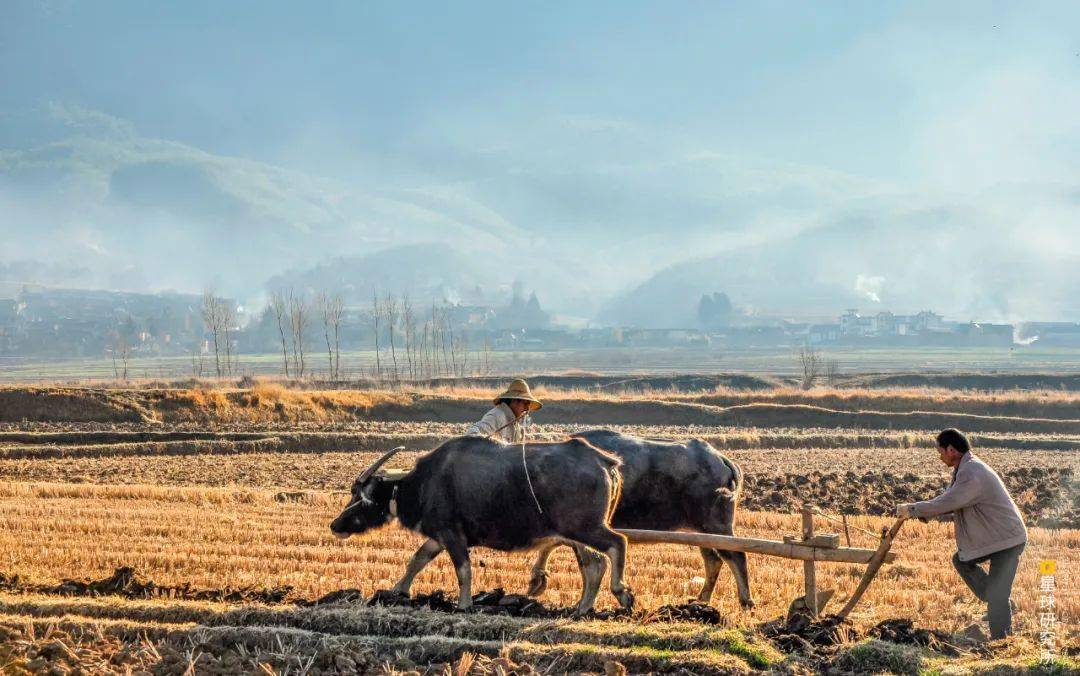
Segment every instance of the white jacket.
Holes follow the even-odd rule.
[[[520,421],[514,419],[514,414],[507,404],[499,403],[487,412],[482,418],[467,429],[466,434],[488,436],[506,443],[521,443],[524,438],[524,430]]]

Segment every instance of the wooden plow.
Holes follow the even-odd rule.
[[[682,544],[728,551],[736,551],[803,560],[805,595],[792,603],[792,610],[801,602],[811,616],[817,617],[836,590],[817,591],[816,566],[818,562],[866,564],[866,569],[856,589],[837,616],[843,618],[848,615],[861,598],[883,564],[892,562],[896,556],[888,551],[904,519],[900,517],[890,528],[882,530],[880,543],[877,549],[841,547],[839,534],[815,534],[814,515],[822,512],[812,505],[804,505],[801,511],[802,519],[802,537],[785,536],[783,541],[699,533],[625,529],[619,531],[634,543],[659,543]]]

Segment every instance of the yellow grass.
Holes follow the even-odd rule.
[[[204,418],[222,422],[252,422],[302,419],[320,421],[354,417],[378,404],[408,404],[411,398],[399,392],[381,391],[342,390],[313,391],[287,389],[279,384],[259,382],[249,389],[229,390],[203,387],[177,390],[162,390],[155,393],[151,405],[155,412],[165,413],[171,421],[185,418],[195,420]]]
[[[12,423],[24,420],[225,424],[297,422],[320,423],[364,419],[377,410],[379,416],[397,417],[403,409],[418,408],[429,418],[440,403],[481,410],[494,394],[493,388],[472,386],[434,388],[404,384],[399,388],[356,390],[322,390],[292,389],[271,381],[259,381],[245,390],[212,383],[180,388],[0,387],[0,421]],[[1039,430],[1068,429],[1080,415],[1080,393],[1052,391],[1034,392],[981,392],[921,389],[863,390],[817,389],[809,391],[781,388],[765,391],[747,391],[724,389],[698,394],[656,391],[622,393],[587,389],[536,388],[535,392],[544,401],[560,404],[564,415],[577,404],[595,409],[597,404],[634,408],[653,404],[661,420],[671,406],[691,407],[703,404],[706,419],[720,408],[756,405],[756,409],[771,407],[809,406],[808,413],[823,415],[831,411],[884,413],[959,413],[998,418],[1025,418]],[[801,412],[780,407],[798,421]],[[894,426],[906,424],[899,418]],[[543,412],[536,419],[543,422]]]
[[[907,411],[924,404],[947,405],[954,411],[966,405],[985,406],[989,405],[1064,406],[1080,404],[1080,392],[1064,390],[1031,390],[997,391],[920,387],[872,388],[837,388],[820,386],[807,390],[791,387],[781,387],[765,390],[746,390],[723,386],[704,392],[688,393],[674,389],[625,390],[537,385],[531,389],[538,398],[555,401],[576,399],[610,401],[622,401],[628,399],[655,399],[731,405],[753,401],[757,402],[822,404],[825,399],[844,404],[855,404],[875,411],[874,401],[898,400],[898,404],[909,403]],[[399,387],[387,387],[385,391],[403,391],[434,395],[450,395],[465,398],[489,399],[497,393],[492,387],[472,384],[430,386],[419,384],[404,383]]]
[[[343,542],[334,539],[326,526],[341,506],[341,497],[315,491],[296,502],[279,502],[271,490],[0,483],[0,570],[42,582],[55,582],[67,577],[104,577],[118,566],[129,565],[160,584],[190,583],[203,588],[293,585],[301,596],[314,597],[336,589],[357,587],[366,593],[393,585],[420,537],[393,527]],[[958,579],[948,562],[954,547],[947,525],[915,523],[906,524],[895,546],[899,562],[885,569],[856,611],[854,620],[867,623],[888,617],[910,617],[927,626],[954,631],[978,620],[983,610]],[[1080,531],[1033,529],[1013,594],[1020,608],[1019,625],[1025,633],[1037,629],[1038,596],[1037,559],[1057,559],[1061,574],[1057,611],[1064,635],[1077,632],[1080,599],[1068,583],[1070,573],[1080,562]],[[633,546],[627,574],[643,607],[682,601],[695,591],[692,579],[702,571],[697,551],[678,546]],[[722,574],[715,602],[723,613],[743,625],[782,615],[790,601],[801,593],[802,569],[798,562],[770,557],[750,556],[752,583],[758,607],[752,617],[739,611],[730,574]],[[475,590],[502,587],[511,592],[525,589],[530,556],[477,549],[473,556]],[[544,600],[561,606],[574,603],[581,587],[572,557],[562,550],[553,559],[551,588]],[[738,527],[739,534],[777,539],[798,529],[798,516],[747,512]],[[862,567],[842,564],[820,564],[819,586],[838,589],[838,601],[852,591]],[[449,562],[442,556],[418,578],[415,591],[453,590],[456,586]],[[890,520],[871,517],[853,517],[852,525],[876,530]],[[859,536],[855,545],[872,546],[870,536]],[[612,606],[610,595],[603,595],[602,605]]]

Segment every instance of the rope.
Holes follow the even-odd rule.
[[[814,513],[819,516],[828,520],[843,524],[845,528],[845,533],[847,533],[848,524],[846,518],[840,519],[826,513],[818,507],[814,507]],[[877,538],[881,538],[881,533],[873,531],[853,525],[849,527]],[[849,542],[850,547],[850,538],[848,538]]]
[[[526,461],[526,436],[528,425],[530,418],[526,413],[522,418],[522,427],[523,429],[521,447],[523,468],[529,489],[539,513],[544,514],[532,484],[530,475]]]

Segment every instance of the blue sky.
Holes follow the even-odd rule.
[[[524,246],[505,231],[519,231],[538,258],[555,255],[571,237],[577,249],[600,250],[612,236],[629,237],[624,253],[638,277],[598,260],[580,260],[600,273],[591,283],[612,294],[668,265],[834,220],[840,212],[880,202],[964,206],[1006,186],[1021,192],[1025,206],[1049,189],[1074,190],[1080,181],[1080,3],[912,2],[530,2],[407,3],[401,2],[12,2],[0,7],[0,149],[24,152],[74,135],[173,143],[209,161],[244,161],[334,184],[309,201],[349,188],[418,205],[443,217],[501,227],[497,243]],[[1068,233],[1076,205],[1067,198],[1044,237],[1080,255],[1080,245]],[[310,264],[336,251],[298,247],[297,258],[280,264]],[[973,222],[979,227],[1026,208],[1019,203]],[[429,231],[395,215],[403,230]],[[348,212],[342,219],[354,225],[362,212]],[[25,207],[22,192],[8,194]]]
[[[4,3],[0,104],[7,110],[52,100],[78,105],[131,121],[143,135],[173,139],[218,153],[248,156],[273,162],[302,162],[301,152],[328,155],[345,171],[360,156],[400,158],[448,132],[481,136],[488,131],[494,144],[552,116],[578,116],[679,132],[695,142],[732,152],[892,179],[916,179],[922,168],[911,147],[934,114],[947,114],[962,84],[1007,68],[1034,68],[1074,79],[1080,68],[1080,5],[1027,3],[645,3],[623,2],[521,3],[448,3],[354,2],[331,3],[221,2],[16,2]],[[28,140],[17,126],[4,126],[5,146]]]

